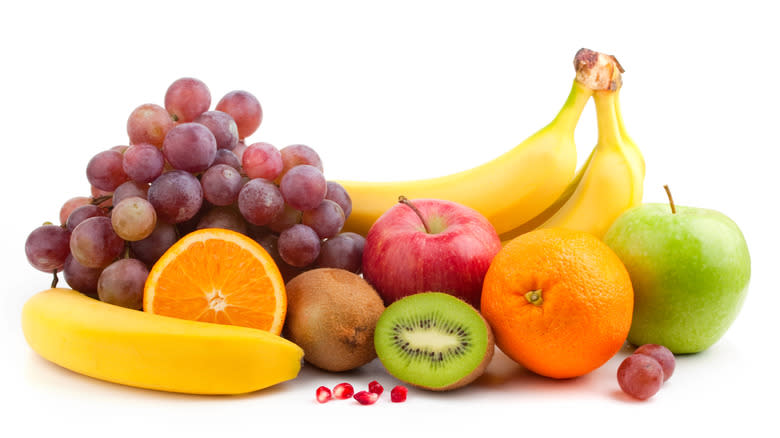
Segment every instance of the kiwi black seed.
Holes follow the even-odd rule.
[[[385,308],[382,300],[376,291],[360,276],[342,269],[320,268],[303,272],[288,282],[286,286],[288,305],[283,335],[304,349],[304,360],[317,367],[329,371],[337,372],[350,370],[362,366],[377,357],[374,347],[374,330],[378,319]]]
[[[494,354],[494,338],[489,325],[479,312],[466,302],[449,294],[434,292],[424,292],[405,297],[390,304],[380,317],[374,333],[374,342],[377,355],[388,372],[400,380],[419,387],[437,391],[451,390],[467,385],[483,374]]]

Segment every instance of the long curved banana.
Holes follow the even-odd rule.
[[[124,308],[99,301],[69,289],[48,289],[28,299],[22,310],[22,327],[27,343],[42,357],[73,371],[99,379],[132,386],[174,392],[204,394],[233,394],[250,392],[295,378],[300,370],[303,350],[292,342],[262,330],[178,319]]]
[[[454,201],[479,211],[490,221],[500,234],[532,218],[558,197],[575,174],[577,157],[573,131],[593,91],[575,80],[568,98],[556,118],[545,127],[517,146],[489,162],[467,170],[441,177],[413,181],[393,182],[373,182],[339,181],[352,199],[352,211],[343,229],[365,235],[371,226],[380,216],[397,202],[400,194],[410,198],[433,198]]]
[[[507,241],[519,235],[537,228],[560,227],[589,232],[601,238],[615,219],[627,209],[641,203],[643,194],[643,184],[645,173],[645,165],[641,152],[628,135],[623,124],[619,106],[619,89],[613,91],[607,90],[595,91],[593,96],[597,111],[598,129],[598,141],[589,158],[570,185],[566,188],[563,195],[538,216],[510,231],[500,235],[502,241]]]

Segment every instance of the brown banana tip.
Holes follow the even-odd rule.
[[[585,48],[581,48],[576,54],[574,60],[574,64],[576,75],[576,80],[588,88],[595,90],[607,90],[614,91],[618,89],[622,86],[622,78],[621,74],[625,71],[614,55],[608,55]]]

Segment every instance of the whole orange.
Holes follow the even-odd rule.
[[[484,280],[481,302],[481,312],[493,329],[497,345],[506,355],[535,373],[552,378],[571,378],[586,374],[607,362],[624,344],[631,324],[633,305],[633,290],[627,270],[612,250],[595,236],[583,232],[550,228],[537,230],[524,234],[507,243],[494,258]]]

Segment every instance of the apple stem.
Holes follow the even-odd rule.
[[[670,189],[668,185],[664,185],[664,188],[667,194],[671,208],[672,214],[676,214],[676,210],[675,206]]]
[[[403,195],[400,195],[398,199],[399,203],[404,204],[411,208],[419,218],[423,225],[425,229],[426,233],[430,234],[431,232],[429,227],[418,208],[407,198]]]

